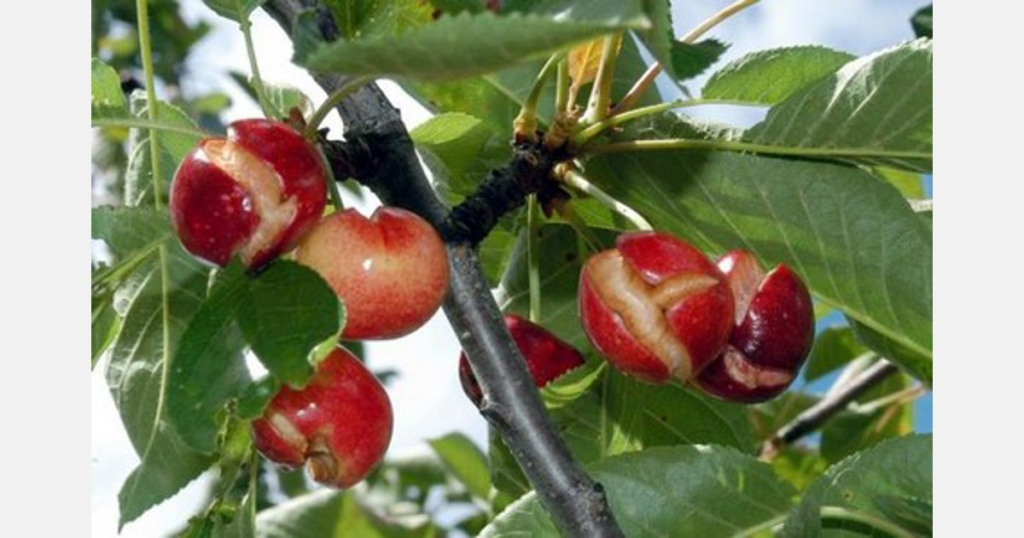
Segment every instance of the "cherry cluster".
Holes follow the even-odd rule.
[[[617,370],[642,381],[659,385],[672,381],[693,385],[714,396],[727,401],[754,403],[774,398],[790,385],[809,354],[814,334],[813,304],[808,290],[799,277],[784,264],[764,273],[754,256],[744,250],[731,251],[712,264],[699,250],[671,235],[658,232],[631,232],[618,236],[615,248],[592,255],[583,266],[579,289],[579,309],[582,326],[591,343]],[[536,386],[541,387],[584,363],[582,353],[539,326],[516,316],[506,316],[506,323],[527,364]],[[483,396],[463,353],[458,370],[465,394],[479,407]]]
[[[688,382],[721,399],[747,403],[762,402],[779,394],[791,384],[810,351],[814,335],[813,305],[808,289],[792,270],[781,264],[765,274],[752,254],[739,250],[729,252],[714,264],[695,248],[670,234],[658,232],[632,232],[618,236],[615,247],[588,258],[580,277],[579,307],[582,325],[591,343],[614,367],[631,376],[651,383]]]
[[[230,124],[226,137],[204,138],[182,161],[171,184],[170,207],[173,225],[186,251],[209,263],[223,267],[237,256],[254,273],[284,254],[319,273],[346,305],[343,339],[384,339],[401,337],[419,328],[440,307],[449,279],[445,246],[433,227],[415,214],[398,208],[381,207],[368,219],[351,208],[324,215],[329,174],[316,147],[286,123],[255,118]],[[798,276],[783,264],[765,273],[750,253],[731,251],[714,264],[695,248],[667,233],[633,232],[619,235],[615,248],[596,253],[584,264],[578,289],[581,323],[591,343],[617,370],[646,382],[692,384],[721,399],[751,403],[772,398],[788,388],[806,358],[813,341],[814,317],[809,292]],[[310,382],[301,389],[282,387],[252,426],[255,447],[268,459],[290,468],[308,465],[315,481],[345,489],[360,481],[380,462],[390,442],[393,417],[390,401],[382,385],[351,352],[339,346],[322,361]],[[582,353],[539,326],[517,316],[505,316],[506,325],[522,353],[538,388],[585,362]],[[466,395],[479,406],[484,396],[463,353],[458,371]]]
[[[440,306],[448,284],[448,265],[444,245],[433,227],[415,214],[398,208],[380,208],[368,219],[352,208],[325,215],[329,175],[318,149],[288,124],[260,118],[232,122],[225,137],[203,138],[183,160],[175,174],[170,193],[170,211],[174,227],[183,247],[198,259],[223,267],[236,256],[254,273],[284,254],[319,273],[346,305],[346,324],[341,337],[347,339],[385,339],[403,336],[422,326]],[[393,419],[391,403],[382,385],[350,351],[338,346],[319,364],[313,378],[301,390],[283,386],[252,426],[254,445],[269,460],[290,468],[307,464],[316,482],[345,489],[362,480],[383,459],[392,435]]]

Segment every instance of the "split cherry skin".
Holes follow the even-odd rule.
[[[814,341],[814,322],[813,303],[807,288],[799,277],[788,266],[781,264],[765,274],[752,254],[744,251],[733,251],[720,258],[718,265],[727,277],[736,300],[735,325],[728,343],[721,355],[695,378],[694,384],[708,393],[725,400],[746,403],[756,403],[775,397],[789,387],[807,358]]]
[[[619,371],[643,381],[658,384],[674,380],[684,384],[720,354],[730,335],[734,310],[732,294],[723,273],[698,250],[672,235],[659,232],[631,232],[619,235],[615,248],[598,253],[588,259],[581,272],[579,298],[581,323],[591,343]]]
[[[383,458],[391,439],[393,424],[392,406],[384,388],[372,373],[350,352],[339,347],[319,364],[317,371],[307,386],[298,390],[283,386],[267,406],[263,416],[251,423],[255,448],[267,459],[287,468],[297,468],[307,464],[313,479],[319,483],[336,488],[349,488],[367,476]]]
[[[184,248],[198,259],[223,267],[237,254],[247,268],[257,269],[293,248],[299,240],[320,218],[326,204],[327,172],[317,149],[287,124],[266,119],[248,119],[230,124],[226,137],[212,137],[201,140],[180,163],[171,185],[169,205],[173,225]]]

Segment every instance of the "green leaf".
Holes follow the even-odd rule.
[[[789,445],[781,448],[777,454],[772,458],[770,463],[776,475],[787,482],[799,491],[804,491],[827,470],[828,463],[816,450],[804,448],[798,445]]]
[[[131,145],[128,163],[125,170],[124,201],[126,205],[133,206],[152,205],[154,200],[154,190],[157,186],[153,180],[153,171],[151,145],[151,140],[147,134],[144,138],[137,138],[135,143]],[[169,200],[169,189],[172,182],[175,169],[172,165],[175,161],[173,156],[163,149],[160,153],[160,179],[158,183],[160,190],[160,200]]]
[[[255,381],[246,387],[239,397],[235,412],[239,418],[251,420],[261,416],[266,406],[281,388],[280,382],[273,376],[267,375],[260,379]]]
[[[808,150],[808,155],[838,158],[869,165],[880,165],[917,172],[930,172],[932,168],[932,46],[930,39],[922,38],[857,59],[845,65],[836,73],[798,91],[771,108],[764,121],[748,130],[745,139],[756,144]]]
[[[773,437],[778,430],[791,421],[798,415],[818,402],[819,398],[801,391],[789,390],[771,400],[757,404],[748,406],[749,418],[757,440],[762,442]]]
[[[140,250],[149,250],[172,239],[169,219],[167,213],[146,208],[116,208],[109,206],[94,207],[91,214],[92,238],[103,240],[115,257],[122,258]]]
[[[848,327],[831,327],[820,331],[816,337],[807,365],[804,371],[804,378],[808,381],[813,381],[830,373],[868,351],[864,346],[858,343],[852,329]]]
[[[166,404],[168,389],[163,383],[172,367],[172,359],[186,324],[199,308],[206,288],[206,269],[179,248],[174,239],[166,213],[150,209],[129,208],[118,210],[98,210],[93,213],[93,236],[108,242],[115,257],[128,257],[143,249],[139,260],[115,290],[113,305],[122,320],[120,331],[111,345],[106,374],[108,384],[129,438],[140,459],[140,464],[130,475],[119,493],[121,511],[120,526],[132,521],[151,507],[170,497],[195,478],[213,462],[210,458],[189,448],[168,422]]]
[[[531,491],[509,505],[502,513],[483,529],[477,538],[508,538],[520,536],[553,537],[561,535],[558,529],[551,520],[545,509],[537,497],[535,492]]]
[[[436,159],[437,163],[429,163],[436,185],[450,203],[458,203],[479,186],[490,168],[504,165],[510,157],[510,148],[507,141],[498,139],[493,131],[478,118],[462,113],[448,113],[435,116],[415,129],[410,133],[421,154],[426,154],[423,160]]]
[[[173,160],[169,162],[164,161],[164,166],[173,169],[197,143],[201,138],[200,136],[178,132],[160,132],[157,136],[161,147],[169,153]],[[166,125],[177,126],[185,129],[198,130],[196,123],[183,111],[178,107],[162,101],[158,101],[157,112],[158,123]],[[148,111],[144,98],[141,98],[140,105],[141,109],[137,115],[142,118],[148,118]]]
[[[603,434],[612,448],[633,446],[646,448],[658,446],[712,444],[727,446],[752,453],[754,449],[754,440],[747,416],[746,406],[713,399],[696,390],[673,383],[654,387],[620,374],[612,368],[607,368],[602,387],[602,411],[599,415],[578,417],[571,410],[566,413],[576,423],[597,419],[605,422]]]
[[[498,226],[481,243],[478,247],[478,254],[483,269],[491,286],[496,288],[508,263],[509,258],[517,241],[517,236],[503,227]]]
[[[933,24],[932,5],[930,4],[916,11],[911,20],[911,24],[917,37],[922,37],[933,38]]]
[[[191,320],[180,341],[168,379],[167,413],[184,441],[196,450],[211,453],[217,449],[217,435],[222,426],[225,404],[242,393],[251,381],[242,355],[245,343],[234,319],[247,294],[250,283],[240,263],[232,263],[220,276],[218,283]]]
[[[845,64],[855,59],[853,55],[820,46],[797,46],[765,50],[751,53],[729,63],[713,74],[706,82],[701,93],[701,98],[739,101],[769,105],[783,101],[795,92],[824,77],[834,73]]]
[[[296,62],[316,72],[342,72],[347,74],[408,77],[420,80],[442,81],[492,72],[523,61],[539,58],[558,50],[612,31],[643,26],[648,23],[634,2],[613,2],[609,0],[598,0],[594,10],[569,9],[560,13],[498,16],[488,11],[476,14],[465,13],[452,17],[443,17],[433,24],[411,29],[394,36],[376,35],[360,39],[323,44],[306,55],[297,57]]]
[[[267,0],[203,0],[203,3],[219,15],[237,22],[245,21],[256,8],[263,4]]]
[[[351,537],[370,538],[425,538],[437,536],[438,530],[425,517],[413,522],[399,522],[373,510],[352,491],[341,492],[327,489],[321,489],[260,512],[256,519],[256,537],[261,538],[347,538]]]
[[[875,175],[891,184],[899,190],[904,197],[914,199],[921,199],[925,198],[925,192],[924,185],[921,174],[912,172],[883,167],[877,167],[871,170]]]
[[[361,39],[371,36],[393,36],[407,30],[421,26],[433,21],[431,7],[428,2],[419,0],[325,0],[325,4],[334,16],[339,31],[345,40]]]
[[[177,538],[249,538],[255,535],[255,520],[257,499],[260,484],[258,469],[253,469],[252,464],[259,465],[259,460],[253,457],[250,427],[248,421],[232,419],[224,429],[223,440],[219,461],[216,466],[216,477],[210,486],[209,495],[212,500],[203,513],[190,519],[187,530]]]
[[[326,282],[313,270],[288,260],[278,260],[258,276],[252,279],[240,301],[237,313],[239,327],[253,351],[267,369],[282,382],[295,387],[302,387],[314,373],[309,357],[316,346],[333,335],[340,334],[344,315],[337,296]]]
[[[91,64],[91,115],[93,120],[101,118],[123,118],[129,116],[126,100],[122,91],[120,78],[114,69],[94,57]]]
[[[933,531],[932,519],[933,509],[931,502],[910,498],[886,495],[878,495],[873,498],[874,506],[889,519],[911,532],[926,536],[931,536]]]
[[[626,536],[738,536],[761,529],[790,510],[793,488],[778,479],[768,465],[730,448],[711,446],[657,448],[623,455],[602,461],[589,467],[591,474],[604,488],[616,518]],[[485,537],[557,535],[536,496],[532,493],[505,509],[479,536]]]
[[[822,507],[842,507],[886,520],[897,526],[907,525],[906,517],[891,518],[895,503],[914,507],[914,514],[919,516],[931,511],[933,485],[932,480],[932,435],[907,436],[886,441],[852,456],[833,466],[807,490],[801,503],[787,519],[782,535],[789,537],[818,536],[822,532],[823,526],[820,513]],[[912,527],[903,527],[909,532]]]
[[[674,65],[671,58],[672,46],[675,41],[670,2],[669,0],[642,0],[643,11],[651,22],[649,29],[633,31],[651,54],[668,72],[674,76]]]
[[[650,29],[636,32],[653,56],[677,83],[697,76],[717,61],[727,49],[727,45],[715,39],[708,39],[695,43],[686,43],[675,39],[669,2],[665,0],[643,0],[644,10],[652,24]]]
[[[466,11],[477,13],[482,11],[486,8],[484,0],[430,0],[430,4],[439,10],[443,10],[443,14],[454,15]]]
[[[263,81],[264,93],[274,117],[283,119],[288,118],[292,109],[297,108],[304,118],[309,118],[314,112],[314,108],[312,102],[302,91],[295,87],[279,84],[272,84]]]
[[[933,364],[931,360],[923,360],[918,350],[913,348],[903,340],[873,329],[869,325],[846,315],[850,325],[859,341],[880,355],[896,362],[905,367],[910,374],[924,382],[927,386],[931,386],[933,374]],[[918,221],[931,232],[930,221],[922,218]],[[931,282],[928,278],[929,287]]]
[[[169,104],[159,101],[157,107],[157,118],[154,123],[149,121],[146,93],[138,90],[131,95],[129,102],[133,121],[140,122],[144,125],[154,125],[178,131],[160,130],[155,137],[160,147],[160,182],[153,182],[153,168],[150,142],[154,139],[153,132],[149,128],[133,127],[129,139],[129,159],[125,180],[125,204],[130,205],[153,204],[154,183],[159,183],[161,200],[167,200],[167,193],[177,165],[201,138],[200,131],[192,120],[181,110]]]
[[[452,433],[442,437],[428,441],[430,445],[447,468],[457,479],[465,485],[469,492],[479,499],[486,501],[489,497],[491,485],[487,458],[479,448],[467,437],[460,433]]]
[[[691,44],[678,41],[673,41],[671,45],[671,58],[672,72],[678,81],[684,81],[695,77],[701,74],[717,61],[728,50],[728,45],[716,39],[710,38]]]
[[[500,138],[507,141],[511,138],[513,122],[530,92],[536,77],[543,64],[543,60],[505,68],[499,71],[478,77],[433,83],[405,80],[399,80],[405,89],[428,108],[436,112],[462,112],[480,119]],[[630,39],[623,41],[613,79],[613,95],[619,96],[624,95],[647,68],[635,42]],[[541,123],[548,126],[553,116],[555,91],[553,84],[549,84],[541,95],[537,113]],[[661,96],[655,87],[642,94],[640,104],[648,105],[658,103]]]
[[[740,247],[754,253],[765,267],[784,262],[802,277],[817,298],[840,309],[849,317],[902,346],[906,353],[891,356],[924,380],[930,380],[931,356],[932,241],[930,228],[910,208],[897,191],[862,170],[829,164],[768,158],[722,152],[662,151],[602,156],[587,163],[586,174],[595,184],[647,217],[656,229],[677,235],[712,256]],[[868,346],[888,357],[877,341],[868,341]]]
[[[93,300],[91,331],[91,363],[94,368],[105,350],[112,344],[120,329],[120,320],[117,316],[109,297],[102,297],[100,301]]]

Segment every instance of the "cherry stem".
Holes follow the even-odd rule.
[[[147,99],[147,112],[150,123],[158,124],[158,104],[155,89],[155,80],[153,67],[151,39],[148,18],[148,5],[147,0],[137,0],[136,4],[141,56],[145,82]],[[162,177],[161,173],[160,150],[156,131],[150,131],[149,139],[150,147],[154,207],[158,210],[162,209],[160,177]]]
[[[248,60],[252,74],[252,78],[251,83],[256,94],[258,103],[265,117],[269,119],[280,119],[273,117],[273,111],[266,96],[266,91],[260,74],[253,41],[251,34],[251,23],[248,15],[244,11],[241,0],[234,0],[235,8],[239,15],[239,26],[244,38]]]
[[[737,13],[759,2],[761,0],[739,0],[724,8],[707,19],[684,36],[681,40],[685,43],[692,43],[702,36],[711,29]]]
[[[330,112],[336,108],[341,102],[369,82],[374,78],[370,76],[361,76],[353,79],[345,83],[336,91],[331,94],[317,109],[310,117],[303,132],[303,136],[310,140],[315,140],[320,126]]]
[[[592,197],[603,205],[625,218],[639,230],[653,230],[653,226],[641,215],[635,210],[626,204],[616,199],[598,187],[594,185],[576,170],[563,164],[556,167],[556,179],[571,187]]]
[[[527,253],[530,307],[529,308],[529,320],[538,324],[542,318],[541,303],[540,262],[540,249],[538,205],[536,194],[530,194],[527,201]]]
[[[609,129],[623,124],[630,121],[674,109],[702,105],[729,105],[752,106],[765,106],[759,103],[752,103],[743,101],[711,99],[694,99],[690,100],[677,100],[627,111],[615,114],[604,120],[589,126],[575,135],[573,139],[573,144],[578,147],[583,145],[596,136]]]
[[[316,144],[317,151],[326,172],[325,179],[332,204],[336,212],[344,209],[344,202],[339,188],[337,179],[334,174],[334,171],[322,148]]]
[[[557,53],[548,58],[535,80],[530,93],[523,104],[519,113],[513,122],[515,139],[533,142],[537,139],[536,133],[538,126],[537,107],[544,88],[552,75],[556,73],[564,53]]]
[[[869,402],[862,404],[855,402],[851,403],[849,407],[851,411],[862,414],[871,414],[879,410],[892,405],[905,405],[925,395],[927,391],[923,385],[917,384]]]
[[[584,126],[604,120],[609,115],[615,63],[622,40],[622,32],[617,32],[605,38],[597,74],[593,84],[586,112],[581,122]]]
[[[821,519],[837,519],[862,523],[891,536],[897,538],[912,538],[916,535],[907,531],[901,527],[887,520],[866,512],[860,511],[845,507],[833,506],[821,506],[820,511]]]
[[[568,113],[569,101],[569,89],[571,82],[568,69],[568,62],[563,58],[558,65],[556,89],[555,108],[556,114],[560,112],[564,113]]]
[[[700,140],[679,138],[679,139],[636,140],[625,142],[617,142],[595,146],[588,151],[592,153],[606,153],[679,149],[721,150],[771,155],[793,156],[825,159],[834,158],[877,158],[881,157],[928,160],[932,158],[932,152],[862,148],[822,148],[779,146],[724,140]]]

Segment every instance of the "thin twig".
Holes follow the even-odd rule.
[[[818,429],[830,418],[843,410],[857,397],[889,376],[899,372],[899,367],[887,360],[881,359],[862,372],[857,377],[845,384],[841,390],[829,394],[813,406],[807,409],[777,431],[773,437],[764,443],[761,453],[761,459],[770,459],[783,446],[789,444]]]
[[[567,185],[579,191],[592,197],[603,205],[625,218],[640,230],[654,230],[653,226],[639,213],[631,207],[608,194],[598,187],[594,185],[578,172],[567,165],[563,164],[556,167],[556,177]]]

